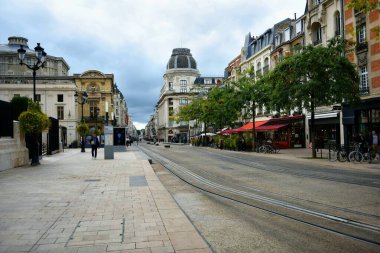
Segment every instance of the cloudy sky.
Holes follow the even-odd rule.
[[[93,69],[109,74],[114,73],[116,83],[126,98],[128,109],[136,127],[140,129],[144,127],[154,109],[163,83],[163,75],[173,48],[182,47],[189,48],[198,65],[199,70],[203,76],[223,76],[224,69],[231,60],[239,54],[246,34],[259,35],[281,20],[294,17],[295,12],[299,18],[304,12],[306,0],[153,0],[0,0],[0,44],[7,44],[9,36],[21,36],[27,38],[30,49],[34,48],[38,41],[48,54],[64,58],[70,67],[70,75]]]

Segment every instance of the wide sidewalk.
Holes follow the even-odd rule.
[[[81,153],[79,149],[72,149],[41,159],[41,165],[34,167],[26,166],[0,172],[0,252],[92,252],[127,252],[150,253],[173,252],[211,252],[208,246],[159,180],[146,158],[134,147],[129,147],[127,152],[115,152],[113,160],[104,160],[104,149],[99,149],[97,159],[92,159],[90,150],[86,149],[86,153]]]

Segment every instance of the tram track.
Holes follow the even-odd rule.
[[[307,174],[307,175],[301,172],[285,166],[272,165],[270,168],[265,167],[261,163],[250,160],[240,156],[229,155],[227,156],[222,154],[207,152],[210,155],[216,157],[221,157],[231,159],[233,159],[235,163],[247,166],[253,166],[258,169],[271,172],[283,173],[292,175],[300,177],[305,177],[325,180],[337,182],[346,183],[369,187],[380,188],[380,185],[378,181],[371,178],[364,180],[347,179],[347,178],[343,179],[335,176],[329,175],[324,175],[320,173]],[[330,172],[331,175],[331,169]]]
[[[183,181],[202,191],[262,210],[263,211],[310,226],[336,234],[345,237],[365,243],[370,244],[376,247],[380,247],[380,227],[362,222],[349,219],[339,216],[323,212],[317,211],[280,200],[242,190],[236,189],[242,187],[232,187],[224,185],[222,180],[212,179],[212,181],[198,174],[193,172],[163,156],[158,153],[140,146],[139,148],[154,160],[163,166],[174,175]]]

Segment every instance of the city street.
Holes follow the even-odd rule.
[[[180,145],[172,145],[167,149],[162,144],[158,146],[144,144],[139,147],[148,154],[154,161],[153,167],[162,182],[202,235],[216,252],[378,252],[380,239],[379,188],[380,171],[378,165],[339,163],[332,163],[327,160],[318,160],[310,159],[306,156],[291,154],[289,158],[284,154],[261,154],[245,152],[238,152]],[[178,174],[182,180],[172,174]]]

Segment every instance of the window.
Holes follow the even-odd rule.
[[[314,0],[314,5],[316,5],[320,4],[320,1],[322,0]]]
[[[322,29],[320,24],[318,23],[314,23],[312,26],[312,33],[313,45],[317,45],[322,43]]]
[[[172,91],[173,89],[173,82],[169,82],[169,90]]]
[[[187,92],[187,80],[180,80],[180,92]]]
[[[186,98],[179,98],[179,103],[180,105],[184,105],[188,104],[188,99]]]
[[[368,93],[369,91],[368,79],[368,75],[367,66],[362,66],[360,69],[360,92],[363,93]]]
[[[366,41],[366,26],[367,25],[363,24],[357,28],[358,34],[358,41],[361,45],[361,43],[365,43]]]
[[[14,94],[13,98],[14,97],[20,97],[20,94]]]
[[[338,11],[335,15],[335,35],[340,35],[341,33],[341,29],[340,25],[341,26],[340,14]]]
[[[212,80],[210,79],[205,79],[204,83],[207,84],[212,84]]]
[[[281,42],[281,37],[278,33],[275,37],[275,46],[279,46]]]
[[[63,94],[58,94],[57,97],[57,102],[63,102]]]
[[[101,109],[96,106],[91,106],[90,109],[90,116],[91,118],[95,118],[97,119],[99,115],[100,110]],[[115,116],[119,113],[115,112],[116,115]]]
[[[58,120],[63,120],[64,118],[64,107],[62,106],[57,106],[57,116]]]
[[[297,35],[303,32],[303,20],[298,20],[296,23],[296,33]]]
[[[35,94],[35,100],[39,102],[41,102],[41,94]]]
[[[286,28],[288,29],[285,29],[284,34],[284,41],[289,41],[290,39],[290,28]]]

